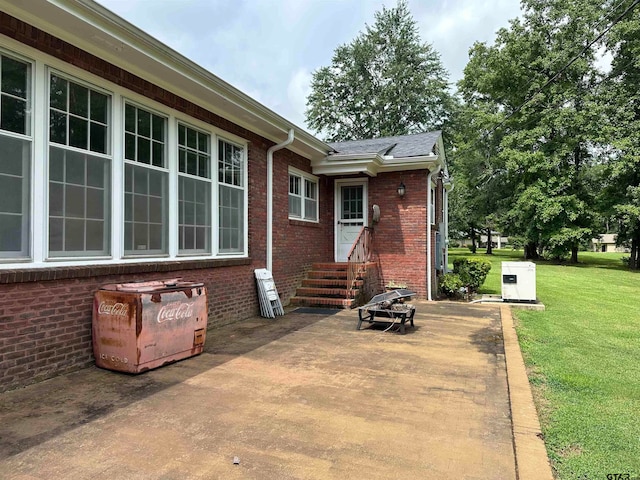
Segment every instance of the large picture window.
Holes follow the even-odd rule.
[[[245,193],[245,171],[244,148],[223,140],[218,141],[218,171],[219,193],[219,253],[235,253],[244,251],[244,241],[245,207],[244,203]]]
[[[207,134],[181,124],[178,127],[179,191],[179,253],[211,253],[211,191],[212,187],[211,174],[211,157],[210,153],[211,137]]]
[[[19,263],[21,268],[167,261],[186,258],[245,257],[248,252],[248,148],[245,140],[210,123],[77,68],[25,45],[20,45],[11,52],[0,47],[0,270],[13,268]],[[306,185],[303,180],[299,185],[301,214],[317,210],[317,185]]]
[[[125,207],[124,230],[124,247],[125,255],[143,255],[166,254],[168,250],[168,173],[166,168],[166,119],[147,110],[128,103],[125,106],[125,122],[124,126],[125,146],[125,176],[124,191]]]
[[[30,192],[30,173],[32,142],[30,134],[30,107],[31,99],[30,86],[31,66],[27,63],[0,54],[0,258],[21,258],[29,256]]]
[[[316,178],[294,169],[290,169],[289,174],[289,218],[296,219],[318,222],[318,184]]]
[[[110,97],[103,93],[53,74],[50,76],[49,117],[49,255],[53,257],[106,255],[110,253],[111,160],[108,155],[109,145],[108,137],[110,117]]]

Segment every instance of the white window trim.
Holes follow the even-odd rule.
[[[29,63],[31,67],[31,136],[32,146],[30,200],[30,225],[29,258],[0,258],[0,270],[20,268],[42,268],[58,266],[107,265],[111,264],[159,262],[191,259],[248,258],[249,227],[248,140],[197,119],[110,82],[98,76],[57,59],[7,37],[0,37],[0,51]],[[110,95],[111,122],[108,149],[112,164],[111,179],[112,207],[111,211],[110,240],[111,256],[63,257],[48,258],[48,209],[49,91],[49,80],[51,73]],[[167,118],[167,168],[169,172],[169,218],[168,255],[124,256],[124,107],[126,102]],[[210,135],[212,165],[211,254],[178,254],[178,122],[192,126]],[[244,223],[243,228],[243,252],[219,253],[218,230],[218,182],[214,162],[217,166],[219,138],[242,148],[243,156]]]
[[[293,220],[311,223],[319,223],[319,199],[320,195],[319,186],[319,178],[312,174],[303,171],[291,166],[288,167],[287,188],[288,196],[291,194],[288,190],[289,183],[288,178],[290,176],[295,176],[301,178],[300,188],[301,208],[301,216],[299,217],[293,216],[288,213],[288,219]],[[315,184],[316,186],[316,205],[315,220],[305,218],[305,180]]]

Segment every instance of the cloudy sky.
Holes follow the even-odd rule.
[[[374,24],[374,14],[384,6],[393,7],[397,0],[97,0],[105,7],[257,100],[295,124],[305,128],[304,117],[306,98],[310,90],[311,75],[314,70],[330,64],[333,52],[337,46],[350,42],[367,25]],[[507,25],[509,20],[519,15],[519,0],[409,0],[409,7],[419,27],[422,41],[431,43],[439,53],[453,83],[460,79],[467,60],[469,47],[476,41],[493,42],[496,30]]]

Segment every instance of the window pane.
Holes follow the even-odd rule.
[[[85,181],[85,157],[83,154],[75,152],[66,152],[65,158],[66,160],[66,182],[71,184],[84,185]]]
[[[69,112],[88,119],[88,96],[89,92],[88,88],[79,85],[69,81]]]
[[[81,218],[85,218],[85,190],[82,186],[67,185],[65,189],[65,217]]]
[[[23,185],[23,179],[19,177],[0,175],[0,211],[4,213],[13,213],[20,214],[22,210],[23,195],[22,191]]]
[[[63,111],[67,111],[67,98],[68,82],[64,79],[63,79],[54,75],[51,76],[50,89],[50,106],[59,110]]]
[[[197,175],[197,156],[196,154],[192,152],[188,152],[187,155],[187,171],[186,173],[193,175]]]
[[[136,144],[135,135],[127,133],[125,136],[125,159],[136,161],[135,151],[136,153]]]
[[[149,137],[151,136],[151,114],[144,110],[137,108],[138,116],[138,128],[137,133],[142,136]]]
[[[244,215],[244,190],[224,186],[220,186],[219,215],[219,219],[220,227],[219,231],[220,251],[223,253],[242,252],[244,248],[244,227],[243,223]]]
[[[165,119],[159,116],[153,115],[153,129],[152,136],[154,140],[164,143],[165,139],[164,133],[164,129]]]
[[[23,168],[26,162],[30,161],[30,142],[1,135],[0,136],[0,175],[5,174],[21,176],[23,175]]]
[[[23,233],[22,228],[23,224],[21,216],[4,214],[0,213],[0,253],[11,253],[9,252],[20,253],[23,251],[22,244]]]
[[[100,221],[94,221],[88,220],[86,223],[86,249],[89,251],[95,251],[100,252],[104,250],[104,223]]]
[[[301,217],[301,198],[299,197],[291,196],[290,194],[289,199],[289,215],[295,217]]]
[[[49,212],[50,216],[64,216],[64,185],[51,182],[49,188]]]
[[[134,180],[126,184],[125,199],[125,253],[129,255],[157,253],[165,253],[167,246],[167,211],[166,192],[168,174],[139,165],[126,164],[125,169],[126,176]]]
[[[67,144],[67,116],[61,112],[51,111],[50,116],[50,141],[61,144]]]
[[[90,97],[90,109],[91,107],[90,118],[91,120],[105,124],[107,123],[108,115],[108,96],[91,90]]]
[[[29,65],[25,63],[3,56],[1,67],[2,76],[1,80],[2,92],[25,99],[27,99],[28,77]]]
[[[316,201],[314,200],[305,199],[305,214],[304,218],[308,220],[317,220],[316,209]]]
[[[55,252],[59,252],[63,250],[63,224],[64,220],[61,218],[49,218],[49,247],[50,251]]]
[[[104,196],[102,190],[89,188],[86,191],[87,209],[87,213],[86,217],[90,219],[103,219],[105,213]]]
[[[50,148],[49,166],[50,180],[55,181],[64,182],[64,151],[60,149],[56,148]]]
[[[64,223],[65,226],[64,239],[65,246],[64,250],[68,252],[79,252],[85,250],[85,243],[84,239],[85,231],[85,220],[67,219]]]
[[[22,134],[26,134],[27,130],[26,101],[2,95],[0,110],[1,114],[0,119],[0,127],[1,129]]]
[[[67,151],[58,147],[50,147],[49,190],[49,255],[54,256],[109,254],[110,204],[110,160],[78,152]]]
[[[137,161],[141,163],[147,164],[151,164],[151,155],[150,140],[138,136],[137,143],[138,150],[137,155]]]
[[[30,192],[31,142],[27,140],[21,140],[0,135],[0,257],[28,257],[29,251],[30,213]]]
[[[127,104],[125,107],[125,131],[127,132],[136,133],[136,108],[131,105]]]
[[[188,147],[193,149],[197,149],[197,133],[195,130],[187,128],[187,145]]]
[[[71,116],[69,118],[69,145],[75,147],[83,149],[88,149],[88,123],[86,120]]]
[[[157,142],[152,142],[152,165],[160,167],[164,167],[164,145]]]
[[[106,126],[98,124],[92,122],[90,125],[90,150],[94,152],[101,153],[107,153],[107,130]]]

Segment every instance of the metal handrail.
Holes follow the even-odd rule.
[[[373,228],[369,227],[363,226],[360,231],[357,238],[351,248],[347,258],[347,295],[350,299],[359,273],[359,267],[366,262],[370,261],[373,251]]]

